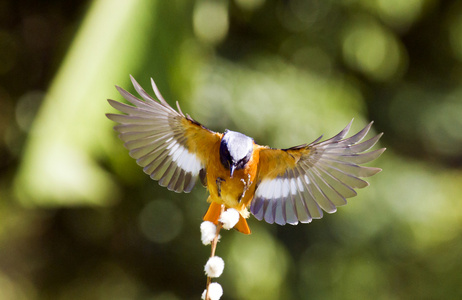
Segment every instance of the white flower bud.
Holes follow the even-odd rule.
[[[224,263],[223,259],[217,256],[210,257],[206,264],[204,269],[207,276],[213,278],[219,277],[223,272],[224,268]]]
[[[233,208],[229,208],[221,214],[219,221],[223,224],[223,228],[227,230],[231,229],[232,228],[236,225],[239,220],[240,215],[238,211],[237,210]]]
[[[216,229],[216,225],[209,221],[205,221],[200,224],[201,235],[201,239],[203,244],[206,245],[210,244],[213,240],[215,238],[217,227]],[[220,237],[221,236],[217,237],[220,238]]]
[[[209,296],[210,300],[219,300],[223,294],[223,290],[220,284],[214,282],[209,285]],[[207,290],[204,290],[201,299],[205,300]]]

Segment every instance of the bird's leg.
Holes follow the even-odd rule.
[[[241,179],[241,183],[242,181],[244,185],[243,192],[240,196],[238,200],[239,203],[243,197],[244,197],[246,192],[250,187],[252,183],[250,180],[250,174],[248,174],[248,176],[247,181],[243,179]]]
[[[221,183],[225,181],[225,179],[218,177],[216,180],[217,190],[218,196],[221,197]]]

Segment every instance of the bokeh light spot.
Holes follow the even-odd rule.
[[[226,2],[222,1],[198,1],[193,13],[193,26],[195,34],[201,41],[212,44],[217,44],[225,38],[227,34],[229,26],[228,11]]]
[[[139,227],[144,236],[149,240],[156,243],[167,243],[175,239],[182,230],[183,222],[183,215],[181,211],[172,201],[164,200],[157,200],[150,202],[144,207],[139,216]]]
[[[251,227],[254,231],[251,239],[243,235],[233,235],[232,242],[227,261],[227,271],[235,280],[238,294],[236,298],[241,299],[279,299],[284,298],[281,293],[282,284],[286,275],[288,264],[285,249],[262,228]]]
[[[410,26],[413,22],[419,18],[424,7],[424,3],[427,0],[408,0],[404,1],[400,0],[378,0],[377,4],[380,17],[390,25],[393,27],[400,29],[405,29]]]
[[[35,116],[44,97],[44,93],[41,91],[30,91],[21,97],[18,101],[16,107],[16,121],[18,125],[22,130],[27,132],[32,124]]]
[[[251,11],[255,10],[262,6],[264,4],[265,0],[235,0],[236,4],[241,8],[244,10]]]
[[[361,72],[372,80],[381,81],[386,81],[396,77],[403,69],[405,65],[404,52],[395,36],[388,30],[373,22],[366,20],[358,20],[350,27],[345,32],[343,43],[343,55],[346,63],[356,70]]]
[[[23,300],[30,299],[37,296],[37,292],[34,288],[33,284],[25,278],[19,278],[19,280],[13,280],[0,270],[0,299],[5,300],[10,300],[8,299],[17,300]]]
[[[428,138],[429,143],[427,146],[434,152],[449,156],[458,157],[462,151],[462,103],[460,100],[462,96],[462,91],[459,91],[459,93],[454,95],[454,98],[448,100],[436,105],[427,111],[422,120],[423,130],[422,134]]]

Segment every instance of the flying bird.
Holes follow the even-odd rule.
[[[362,178],[371,176],[381,171],[380,168],[362,166],[361,164],[374,160],[384,152],[385,148],[367,152],[381,137],[382,133],[362,142],[372,125],[372,121],[360,131],[352,136],[345,138],[350,128],[352,121],[339,133],[332,138],[322,141],[322,136],[309,144],[304,144],[285,149],[277,149],[259,145],[250,137],[236,131],[226,130],[223,134],[212,131],[182,112],[177,101],[177,110],[173,109],[164,99],[152,78],[151,82],[157,100],[153,98],[130,76],[133,86],[142,99],[137,97],[118,86],[115,87],[123,97],[133,105],[129,105],[108,99],[109,104],[124,114],[107,114],[108,118],[120,124],[114,127],[129,153],[150,177],[161,185],[175,192],[190,192],[199,179],[209,192],[208,201],[210,205],[203,219],[217,224],[222,207],[236,209],[241,216],[234,229],[246,234],[251,232],[246,220],[251,213],[259,220],[282,225],[289,224],[308,223],[323,216],[323,211],[334,213],[337,207],[347,204],[347,198],[353,197],[358,193],[354,190],[370,185]]]

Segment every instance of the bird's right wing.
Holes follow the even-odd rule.
[[[152,79],[151,82],[158,101],[154,99],[130,76],[135,89],[144,100],[138,98],[121,88],[116,86],[121,95],[133,105],[128,105],[112,100],[108,100],[110,105],[124,114],[106,114],[108,118],[120,124],[114,127],[130,154],[150,177],[154,180],[158,180],[160,185],[176,192],[190,192],[194,186],[199,176],[200,170],[204,168],[207,162],[208,150],[221,141],[222,134],[211,131],[187,115],[185,116],[177,103],[178,111],[174,110],[163,98]]]

